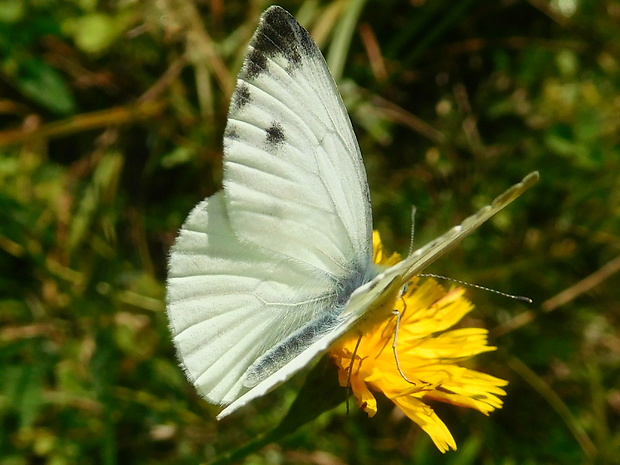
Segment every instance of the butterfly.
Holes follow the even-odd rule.
[[[345,107],[324,58],[310,35],[286,10],[274,5],[263,13],[238,76],[224,134],[223,189],[199,203],[188,215],[168,255],[167,312],[177,354],[188,378],[207,401],[227,407],[218,415],[218,420],[279,385],[328,349],[332,343],[365,320],[404,287],[408,281],[538,181],[538,173],[534,171],[491,203],[389,269],[382,269],[372,261],[372,219],[369,189],[360,150]]]

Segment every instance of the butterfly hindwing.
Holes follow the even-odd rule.
[[[242,247],[234,236],[224,207],[223,194],[218,193],[196,206],[181,229],[170,256],[167,300],[169,317],[176,347],[187,375],[201,393],[212,402],[227,404],[247,390],[243,383],[243,377],[248,368],[262,355],[282,339],[282,335],[271,331],[271,327],[278,324],[289,308],[286,299],[286,291],[303,277],[296,269],[282,262],[274,262],[269,255],[255,248]],[[296,313],[301,321],[290,321],[291,326],[304,324],[304,320],[313,316],[302,311]],[[272,279],[264,280],[265,269],[271,269]]]

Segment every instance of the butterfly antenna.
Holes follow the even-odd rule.
[[[401,313],[395,309],[392,313],[396,316],[396,319],[394,335],[392,347],[393,352],[397,369],[401,376],[407,383],[411,384],[416,385],[416,383],[408,378],[402,370],[399,359],[397,349],[398,336],[400,325]]]
[[[429,277],[437,279],[445,280],[453,282],[466,286],[486,291],[519,301],[531,304],[534,301],[530,298],[525,296],[514,295],[502,292],[494,289],[471,283],[447,277],[440,275],[424,273],[423,274],[419,274],[416,276],[425,277]]]
[[[414,243],[415,221],[415,216],[417,209],[413,204],[411,207],[411,227],[410,244],[409,249],[408,256],[411,256],[413,252]]]

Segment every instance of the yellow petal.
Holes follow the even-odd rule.
[[[410,419],[416,423],[429,435],[436,446],[443,454],[450,449],[456,450],[457,447],[453,437],[447,427],[439,418],[431,407],[420,401],[409,396],[405,396],[392,399]]]

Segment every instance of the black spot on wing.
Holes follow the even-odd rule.
[[[283,130],[281,124],[276,121],[274,121],[270,127],[266,129],[266,135],[267,133],[266,139],[268,144],[273,145],[279,145],[285,141],[285,135]]]
[[[256,79],[260,74],[268,72],[267,62],[267,58],[265,54],[260,50],[254,49],[247,55],[242,69],[242,73],[244,73],[246,79],[251,80]]]
[[[232,106],[233,110],[238,111],[246,105],[251,103],[252,99],[249,88],[246,83],[241,83],[237,88],[233,96]]]
[[[224,153],[230,150],[231,146],[234,142],[239,140],[241,136],[240,135],[237,128],[234,123],[229,120],[224,132],[223,143]]]
[[[236,129],[233,125],[229,123],[226,128],[224,134],[224,138],[226,139],[230,139],[234,140],[239,139],[239,135]]]

